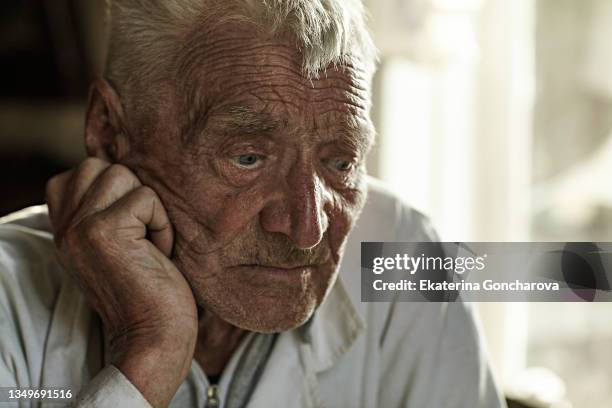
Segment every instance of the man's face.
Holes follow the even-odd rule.
[[[371,141],[371,127],[368,117],[368,95],[365,74],[356,67],[342,66],[328,69],[318,80],[306,79],[301,72],[302,58],[292,41],[262,39],[254,32],[226,27],[223,32],[207,33],[207,40],[197,41],[182,60],[180,80],[161,105],[154,125],[142,131],[143,135],[127,161],[144,183],[157,191],[166,207],[175,230],[174,261],[189,282],[199,305],[238,327],[249,330],[267,332],[288,330],[304,323],[323,300],[335,281],[345,241],[365,201],[364,160]]]

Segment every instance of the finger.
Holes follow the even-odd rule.
[[[70,181],[68,194],[70,195],[70,201],[73,207],[73,211],[77,209],[86,193],[91,187],[95,181],[111,164],[111,163],[105,161],[94,157],[90,157],[85,160],[76,168]]]
[[[59,228],[60,220],[64,217],[60,216],[63,212],[63,208],[65,193],[68,187],[69,180],[72,178],[74,170],[70,170],[52,177],[46,184],[45,191],[45,198],[48,208],[51,225],[54,231]]]
[[[141,183],[134,173],[127,167],[119,164],[114,164],[107,167],[102,174],[98,176],[84,195],[81,201],[78,212],[74,215],[74,223],[77,223],[84,218],[90,215],[104,210],[132,191],[141,186]]]
[[[111,164],[96,158],[88,158],[75,168],[56,176],[49,180],[46,187],[46,199],[48,206],[52,229],[56,232],[62,229],[67,220],[71,218],[73,214],[76,210],[82,197],[93,182],[104,169]]]
[[[167,258],[171,255],[173,244],[173,230],[166,211],[158,195],[149,187],[145,186],[141,186],[124,196],[111,207],[106,210],[103,215],[108,221],[112,225],[119,230],[134,231],[134,239],[146,239],[148,233],[151,241]]]

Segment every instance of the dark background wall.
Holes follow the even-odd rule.
[[[82,135],[84,111],[87,95],[88,83],[100,72],[104,19],[104,11],[102,0],[3,0],[0,4],[0,216],[25,206],[43,202],[45,181],[53,175],[71,166],[83,156]]]

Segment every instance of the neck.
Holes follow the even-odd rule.
[[[246,331],[230,324],[212,313],[199,308],[199,326],[198,337],[194,357],[208,376],[212,376],[221,374],[246,333]]]

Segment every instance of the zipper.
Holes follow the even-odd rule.
[[[207,396],[205,408],[219,408],[220,406],[220,402],[218,385],[215,384],[208,387],[207,392]]]

